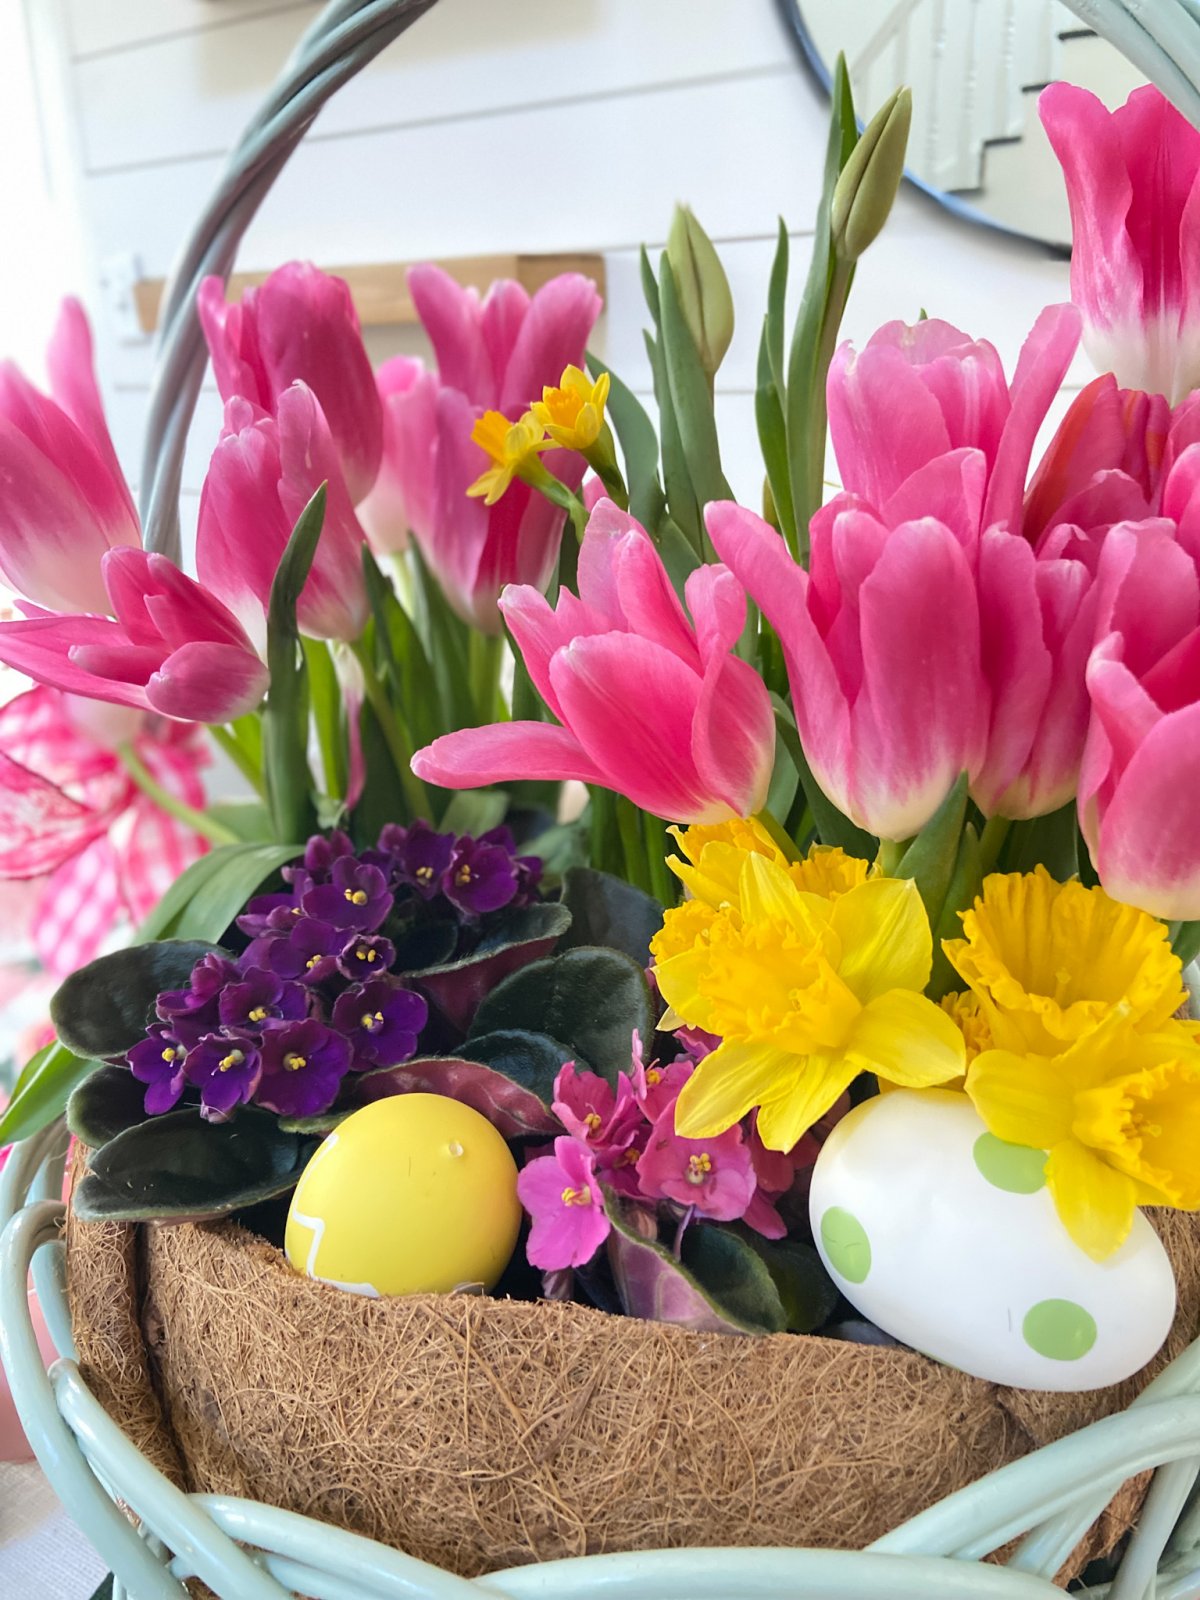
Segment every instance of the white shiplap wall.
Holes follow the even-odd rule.
[[[244,243],[241,264],[260,269],[297,255],[322,263],[463,255],[509,250],[603,250],[608,268],[608,311],[601,341],[611,364],[644,396],[649,389],[636,246],[662,244],[675,199],[687,199],[722,249],[740,313],[737,336],[717,383],[727,471],[738,495],[755,505],[761,480],[753,423],[754,358],[778,214],[792,230],[792,284],[797,290],[806,270],[826,119],[826,107],[798,65],[771,0],[574,0],[552,7],[530,0],[443,0],[330,104],[266,202]],[[78,197],[105,390],[120,454],[133,472],[150,370],[149,342],[121,338],[100,285],[114,262],[135,254],[145,275],[162,275],[219,170],[220,159],[318,6],[290,0],[26,0],[36,37],[53,148]],[[859,341],[889,317],[915,318],[921,306],[997,343],[1010,371],[1021,339],[1042,304],[1067,294],[1067,268],[1034,249],[949,220],[916,198],[903,198],[887,234],[861,266],[845,329]],[[202,397],[184,478],[191,512],[220,420],[212,388]],[[374,355],[422,347],[415,333],[373,334]]]

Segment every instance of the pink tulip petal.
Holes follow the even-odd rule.
[[[269,682],[266,668],[254,653],[221,643],[196,641],[182,645],[169,656],[145,686],[148,703],[162,714],[189,721],[224,723],[258,708]]]
[[[583,367],[586,344],[603,305],[593,282],[580,274],[566,273],[552,279],[534,294],[511,353],[500,391],[500,410],[514,418],[526,410],[533,399],[539,399],[544,385],[556,385],[568,363]]]
[[[379,473],[370,493],[359,504],[356,512],[375,553],[397,552],[406,548],[409,532],[418,529],[423,539],[431,538],[434,512],[434,481],[437,439],[437,379],[419,360],[401,356],[384,363],[375,374],[383,405],[383,452]]]
[[[494,394],[502,394],[505,376],[531,303],[530,296],[521,284],[513,280],[501,279],[493,282],[483,301],[480,320],[482,336],[489,360]],[[540,392],[526,396],[522,409],[526,409],[530,401],[541,398]],[[557,382],[558,373],[553,378],[547,377],[542,381],[548,384]]]
[[[441,384],[458,392],[474,406],[483,409],[496,406],[499,394],[492,375],[490,358],[482,334],[482,310],[476,293],[459,285],[442,269],[430,263],[409,268],[408,287],[419,317],[433,345]]]
[[[227,402],[236,397],[244,397],[269,413],[272,398],[257,345],[255,319],[247,317],[242,304],[226,302],[226,285],[220,276],[205,277],[197,292],[196,307],[208,346],[214,374],[221,397]]]
[[[73,616],[69,617],[42,617],[0,624],[0,661],[40,683],[72,693],[145,709],[148,704],[143,686],[137,683],[98,678],[71,659],[74,649],[93,645],[98,648],[119,647],[126,642],[120,626],[106,618]]]
[[[549,664],[554,652],[568,643],[575,632],[562,626],[556,613],[537,589],[527,585],[510,585],[499,600],[499,608],[535,687],[542,699],[557,718],[563,721],[562,712],[550,680]],[[604,631],[605,625],[602,621],[599,626],[588,631]]]
[[[836,353],[830,369],[827,389],[830,433],[844,488],[876,505],[883,505],[917,466],[949,450],[953,445],[940,406],[902,353],[887,345],[869,346],[858,356],[847,342]],[[876,424],[881,411],[890,421],[885,431]]]
[[[1172,524],[1160,519],[1112,527],[1103,544],[1097,577],[1097,638],[1116,630],[1124,636],[1124,658],[1129,669],[1138,677],[1200,622],[1200,577],[1192,560],[1176,541]]]
[[[86,313],[77,298],[69,297],[63,301],[56,326],[47,349],[47,369],[53,398],[90,443],[107,469],[114,486],[124,503],[130,527],[136,532],[139,525],[135,506],[114,448],[95,377],[93,345]]]
[[[1096,645],[1087,665],[1086,680],[1092,711],[1078,782],[1078,810],[1081,829],[1095,863],[1098,846],[1101,816],[1111,801],[1120,776],[1139,746],[1162,718],[1162,713],[1121,658],[1124,642],[1119,634],[1111,634]]]
[[[1027,541],[1000,529],[987,532],[980,542],[978,575],[982,665],[994,690],[986,760],[972,787],[972,796],[987,817],[994,813],[997,803],[1025,769],[1049,689],[1054,663],[1042,636],[1036,590],[1036,557]]]
[[[577,780],[587,783],[605,783],[604,774],[587,755],[569,730],[546,723],[518,721],[454,732],[438,738],[413,757],[412,770],[425,781],[449,788],[467,788],[522,779]]]
[[[972,550],[983,525],[982,515],[988,468],[987,458],[981,449],[961,448],[940,456],[920,467],[908,477],[882,508],[881,520],[887,528],[926,516],[932,517],[952,530],[965,550]]]
[[[478,408],[464,393],[444,386],[437,395],[437,444],[434,489],[433,531],[424,536],[419,528],[413,528],[423,556],[438,579],[450,603],[460,615],[468,617],[477,574],[489,531],[489,511],[480,498],[467,498],[466,489],[485,469],[488,461],[484,451],[470,439]]]
[[[1196,848],[1195,797],[1200,785],[1200,684],[1192,684],[1193,703],[1161,719],[1144,737],[1120,775],[1100,825],[1096,864],[1103,885],[1110,894],[1169,920],[1200,920],[1200,852]]]
[[[672,822],[720,821],[733,809],[704,791],[692,755],[692,732],[702,685],[701,677],[666,649],[632,634],[602,634],[576,640],[550,660],[551,680],[568,726],[609,786],[628,796],[636,805]],[[653,716],[630,716],[630,706],[653,706]]]
[[[1022,347],[1010,392],[1011,406],[993,462],[983,514],[984,527],[1003,521],[1012,531],[1018,529],[1026,479],[1036,435],[1062,383],[1080,340],[1080,316],[1073,304],[1052,305],[1042,310]]]

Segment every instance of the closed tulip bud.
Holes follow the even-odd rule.
[[[895,199],[903,172],[912,111],[911,91],[906,88],[896,91],[871,120],[850,155],[834,189],[830,218],[832,238],[836,254],[845,262],[855,262],[882,231]]]
[[[734,306],[728,280],[714,246],[689,208],[677,205],[669,233],[666,254],[674,276],[682,311],[710,381],[715,374],[731,342],[734,325]]]

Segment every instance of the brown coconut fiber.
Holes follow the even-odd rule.
[[[696,1333],[565,1304],[435,1295],[372,1300],[306,1280],[268,1242],[231,1224],[134,1227],[69,1223],[68,1269],[72,1313],[84,1376],[92,1390],[147,1454],[188,1489],[249,1497],[349,1528],[466,1576],[535,1560],[662,1547],[770,1545],[858,1548],[986,1472],[1126,1404],[1153,1374],[1188,1344],[1200,1318],[1200,1224],[1191,1216],[1152,1214],[1176,1267],[1180,1310],[1164,1352],[1136,1380],[1081,1396],[1010,1390],[962,1375],[912,1352],[789,1335],[754,1338]],[[1123,1487],[1059,1576],[1063,1581],[1115,1546],[1139,1512],[1146,1476]]]

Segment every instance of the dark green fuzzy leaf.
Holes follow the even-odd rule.
[[[22,1070],[0,1120],[0,1147],[31,1137],[56,1120],[65,1110],[70,1096],[90,1075],[100,1069],[101,1063],[89,1057],[79,1057],[56,1040],[37,1052]]]
[[[389,918],[381,931],[396,947],[395,972],[409,974],[444,964],[451,959],[458,942],[458,926],[453,920],[407,923],[401,917]]]
[[[220,939],[259,888],[279,868],[303,854],[303,844],[243,843],[220,846],[191,864],[175,882],[138,931],[139,941],[147,942],[164,939]]]
[[[908,847],[895,870],[895,877],[915,880],[929,917],[931,929],[938,926],[957,860],[967,807],[969,779],[965,771],[960,776],[941,805]]]
[[[67,978],[52,997],[49,1010],[61,1042],[77,1056],[99,1059],[122,1055],[143,1037],[158,993],[184,986],[196,962],[219,947],[204,940],[147,943],[101,956]]]
[[[740,1225],[737,1233],[762,1260],[770,1273],[783,1306],[787,1330],[798,1333],[811,1333],[822,1327],[834,1311],[839,1299],[839,1291],[827,1272],[816,1249],[806,1242],[791,1239],[769,1240]]]
[[[325,516],[326,488],[322,484],[298,518],[273,579],[267,611],[267,662],[271,681],[262,715],[264,773],[276,837],[280,840],[306,838],[315,828],[316,816],[311,797],[311,776],[308,764],[308,680],[296,618],[296,608],[316,552]]]
[[[625,1313],[702,1332],[757,1335],[782,1331],[786,1325],[784,1309],[770,1273],[755,1251],[731,1232],[715,1224],[695,1223],[685,1232],[682,1263],[652,1235],[656,1230],[653,1216],[625,1203],[607,1190],[606,1209],[613,1226],[608,1242],[608,1257]]]
[[[644,967],[649,964],[649,943],[663,924],[663,907],[649,894],[610,874],[581,866],[570,869],[564,877],[561,899],[571,912],[572,922],[560,945],[560,952],[581,945],[597,946],[618,950]]]
[[[414,974],[415,980],[430,996],[454,1026],[464,1032],[471,1026],[480,1002],[519,969],[546,956],[570,925],[570,912],[561,905],[546,903],[522,908],[495,925],[473,953],[458,960],[425,969]]]
[[[396,1066],[381,1068],[359,1075],[351,1086],[355,1101],[361,1104],[414,1092],[440,1094],[469,1106],[485,1117],[505,1139],[555,1135],[562,1127],[539,1095],[491,1066],[458,1057],[414,1059]]]
[[[818,784],[806,759],[791,713],[774,695],[777,733],[795,767],[812,815],[820,843],[841,847],[848,854],[873,862],[878,850],[878,840],[859,828],[830,801]]]
[[[125,1130],[147,1120],[144,1104],[146,1085],[135,1078],[126,1066],[101,1065],[72,1092],[66,1107],[66,1121],[70,1132],[92,1149],[100,1148]]]
[[[311,1137],[322,1138],[337,1128],[352,1112],[354,1108],[348,1106],[308,1117],[282,1117],[278,1119],[278,1125],[281,1131]]]
[[[75,1190],[75,1212],[83,1221],[122,1220],[193,1221],[223,1216],[286,1192],[296,1184],[315,1147],[315,1140],[282,1131],[270,1113],[244,1109],[226,1124],[206,1124],[194,1110],[171,1112],[127,1129],[91,1155],[88,1173]]]
[[[459,1048],[459,1054],[464,1058],[490,1067],[537,1096],[546,1108],[552,1104],[554,1081],[563,1065],[573,1061],[580,1071],[589,1070],[588,1062],[549,1035],[521,1030],[504,1030],[466,1040]]]
[[[644,973],[637,962],[613,950],[582,946],[549,959],[533,962],[501,983],[480,1005],[470,1032],[476,1036],[513,1029],[546,1034],[591,1062],[594,1070],[615,1086],[618,1071],[629,1069],[632,1033],[636,1029],[647,1047],[654,1030],[654,1011]]]

